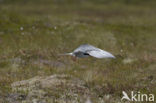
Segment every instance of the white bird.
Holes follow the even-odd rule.
[[[103,50],[91,45],[87,44],[82,44],[84,45],[81,45],[72,52],[70,53],[66,53],[62,55],[68,55],[79,58],[82,58],[91,56],[97,58],[115,58],[115,56],[108,52]]]

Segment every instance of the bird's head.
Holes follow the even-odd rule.
[[[75,54],[71,52],[72,53],[67,53],[67,55],[74,56],[75,56]]]
[[[74,56],[75,58],[75,54],[72,52],[70,53],[66,53],[62,55],[67,55]]]
[[[64,56],[66,55],[75,56],[74,53],[70,52],[72,53],[70,53],[58,54]]]

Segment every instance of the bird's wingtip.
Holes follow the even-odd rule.
[[[117,59],[116,58],[114,55],[110,54],[106,57],[113,59]]]
[[[112,54],[112,59],[116,59],[117,58],[113,55]]]

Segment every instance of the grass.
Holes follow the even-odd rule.
[[[155,45],[156,44],[155,37],[156,31],[155,26],[156,26],[155,1],[153,0],[145,1],[137,0],[133,0],[130,2],[127,0],[122,0],[115,2],[106,0],[102,1],[87,0],[82,2],[67,0],[69,1],[52,1],[48,0],[45,2],[32,0],[34,1],[13,1],[8,0],[0,2],[0,75],[0,95],[5,101],[5,97],[11,93],[11,83],[22,80],[28,79],[37,76],[46,76],[54,74],[67,74],[85,81],[87,87],[98,97],[102,97],[108,94],[113,95],[113,98],[120,98],[122,90],[129,91],[133,90],[147,92],[156,94],[156,85],[151,83],[156,81],[155,72],[156,74],[155,65],[156,50]],[[81,44],[85,43],[89,43],[105,50],[109,51],[117,56],[117,60],[108,60],[102,59],[98,60],[93,58],[84,59],[80,59],[78,64],[74,62],[68,57],[60,57],[58,54],[71,51]],[[47,63],[40,65],[37,61],[39,60],[44,60],[62,63],[58,65],[51,65]],[[126,60],[130,60],[130,62],[123,63]]]

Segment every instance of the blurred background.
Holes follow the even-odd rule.
[[[151,93],[156,95],[156,63],[155,65],[156,57],[156,28],[156,0],[0,0],[0,78],[0,102],[3,103],[60,103],[114,103],[121,102],[122,92],[123,90],[129,93],[132,91],[139,91],[142,93]],[[69,52],[73,50],[80,45],[86,43],[90,44],[110,52],[118,58],[114,60],[106,59],[102,59],[98,60],[94,58],[90,58],[80,59],[76,62],[72,61],[70,57],[60,56],[58,54]]]

